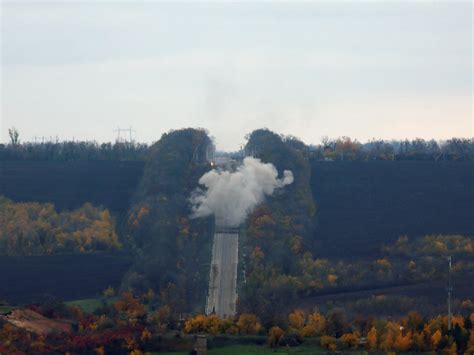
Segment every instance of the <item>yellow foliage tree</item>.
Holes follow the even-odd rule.
[[[367,340],[366,345],[365,345],[368,350],[373,350],[377,348],[377,331],[375,327],[372,327],[368,333],[367,336]]]
[[[413,335],[412,340],[413,338],[413,350],[418,351],[423,351],[426,349],[424,339],[424,333],[422,332],[414,332]]]
[[[301,331],[301,336],[305,337],[316,336],[322,334],[326,326],[326,321],[325,317],[321,314],[317,312],[316,312],[307,317],[309,318],[307,323]]]
[[[254,314],[245,313],[240,315],[236,324],[240,334],[256,334],[260,332],[262,328],[262,327],[258,319]]]
[[[194,317],[190,318],[185,321],[185,325],[184,329],[186,333],[196,333],[203,332],[213,334],[217,334],[223,330],[224,326],[224,321],[220,320],[217,316],[212,314],[208,316],[204,315],[198,315]]]
[[[454,341],[451,345],[447,345],[446,348],[443,349],[443,353],[450,355],[456,355],[458,354],[457,350],[457,346],[455,342]]]
[[[405,335],[404,335],[400,332],[396,338],[393,346],[396,351],[398,351],[402,352],[407,351],[411,348],[413,344],[412,334],[413,333],[409,332]]]
[[[334,274],[328,274],[327,279],[330,284],[333,285],[335,284],[338,278],[338,276]]]
[[[431,337],[431,343],[434,349],[436,349],[442,338],[442,334],[440,330],[436,330],[436,331]]]
[[[467,346],[467,353],[474,353],[474,329],[471,329],[470,332],[469,340]]]
[[[108,288],[103,291],[103,296],[106,298],[110,298],[114,296],[115,296],[115,291],[113,287],[109,286]]]
[[[304,310],[301,309],[297,309],[290,313],[288,317],[289,323],[290,328],[291,328],[298,331],[302,330],[305,325],[305,314]]]
[[[52,204],[30,203],[15,203],[7,199],[0,197],[0,253],[8,255],[23,255],[52,254],[77,252],[82,253],[106,250],[113,250],[121,247],[115,229],[115,224],[108,210],[95,207],[88,203],[84,204],[81,208],[71,211],[57,212]]]
[[[206,320],[206,316],[204,315],[197,315],[197,316],[190,318],[185,321],[185,324],[184,329],[186,333],[190,333],[203,332],[205,331]]]
[[[340,339],[343,344],[345,348],[352,349],[356,349],[358,346],[359,338],[358,334],[350,333],[346,333],[342,335]]]
[[[379,259],[375,262],[377,266],[383,269],[390,269],[392,267],[390,261],[388,259],[384,258],[383,259]]]
[[[126,314],[127,318],[131,321],[136,320],[136,319],[145,315],[145,308],[143,304],[141,304],[137,298],[135,298],[131,292],[124,292],[121,299],[114,304],[115,309],[119,312]]]
[[[386,351],[393,349],[396,338],[398,337],[401,332],[399,324],[392,322],[388,321],[384,327],[384,331],[380,338],[380,342],[379,346],[381,350]]]
[[[152,338],[152,334],[149,330],[145,328],[142,332],[140,338],[142,342],[146,342],[150,340]]]
[[[276,326],[273,326],[269,331],[268,338],[268,342],[269,346],[274,347],[280,345],[280,341],[282,340],[284,333],[284,332],[280,327]]]
[[[320,345],[324,348],[328,349],[331,351],[336,351],[337,349],[336,338],[329,336],[325,335],[320,338]]]

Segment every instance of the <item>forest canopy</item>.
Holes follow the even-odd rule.
[[[108,210],[97,207],[87,203],[80,208],[71,211],[57,212],[53,204],[32,202],[26,203],[17,203],[0,196],[0,255],[44,255],[74,253],[87,253],[117,250],[121,247],[116,231],[115,223]]]
[[[147,144],[132,142],[99,143],[94,141],[46,141],[44,142],[30,142],[20,143],[0,144],[0,161],[21,160],[44,161],[76,161],[80,160],[93,161],[113,160],[116,161],[143,161],[148,151],[149,147]]]
[[[199,177],[211,168],[208,159],[209,151],[212,147],[212,141],[204,130],[196,129],[181,129],[164,134],[159,141],[150,148],[146,161],[143,177],[139,185],[127,218],[126,232],[137,253],[136,263],[125,277],[122,286],[125,289],[145,290],[150,287],[155,289],[160,295],[160,302],[166,303],[175,311],[188,311],[195,305],[203,304],[206,293],[208,272],[205,266],[209,262],[213,227],[213,219],[189,220],[191,212],[189,198],[192,192],[198,184]]]

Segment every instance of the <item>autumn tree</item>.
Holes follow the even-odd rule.
[[[424,321],[422,315],[417,312],[412,311],[410,312],[409,312],[406,318],[402,320],[402,323],[404,327],[414,332],[415,331],[420,331],[423,329]]]
[[[386,351],[392,350],[394,348],[394,344],[398,336],[399,336],[401,332],[400,325],[394,322],[388,321],[385,325],[383,331],[383,332],[380,337],[380,339],[379,346],[381,350]]]
[[[172,317],[171,308],[167,305],[163,305],[147,316],[149,321],[154,327],[157,332],[162,333],[166,331],[170,327],[172,323]]]
[[[371,350],[375,350],[377,347],[377,331],[375,327],[372,327],[368,333],[367,336],[366,349]]]
[[[470,331],[468,344],[467,345],[467,352],[470,353],[474,353],[474,329],[471,329]]]
[[[331,336],[326,335],[322,335],[320,339],[320,345],[324,348],[328,349],[333,352],[337,350],[337,343],[336,338]]]
[[[256,315],[252,314],[245,313],[240,315],[236,324],[240,334],[257,334],[261,331],[262,327]]]
[[[291,313],[289,314],[288,318],[290,329],[290,330],[301,331],[305,325],[305,314],[304,310],[300,309],[296,309]]]
[[[106,298],[111,298],[115,296],[115,289],[112,287],[110,286],[104,290],[103,291],[103,296]]]
[[[144,304],[140,303],[139,299],[134,297],[133,293],[129,291],[123,293],[121,299],[114,304],[114,308],[120,313],[125,315],[128,320],[133,323],[139,318],[144,316],[146,314]]]
[[[283,339],[284,333],[283,329],[277,326],[274,326],[269,330],[268,339],[267,341],[270,347],[275,347],[279,346],[282,339]]]
[[[395,339],[393,346],[394,350],[402,352],[407,351],[412,348],[413,342],[412,337],[412,333],[408,331],[405,335],[401,332],[400,332]]]
[[[433,349],[437,349],[438,346],[442,339],[442,334],[440,330],[436,330],[434,334],[431,337],[431,342]]]
[[[186,333],[196,333],[203,332],[213,334],[217,334],[222,332],[225,322],[217,317],[216,315],[212,314],[207,316],[205,315],[197,315],[194,317],[190,318],[185,321],[185,325],[184,329]]]
[[[346,333],[342,335],[340,339],[345,348],[354,350],[355,349],[358,347],[359,339],[359,334],[357,333]]]
[[[300,334],[304,337],[316,336],[321,335],[324,331],[326,327],[326,319],[323,315],[318,312],[314,312],[314,313],[309,315],[308,320],[308,321],[301,331]]]
[[[414,332],[413,335],[412,339],[413,341],[413,350],[420,352],[425,351],[427,348],[425,340],[425,333],[423,332]]]
[[[121,245],[116,232],[115,222],[107,209],[102,209],[87,203],[80,208],[72,211],[57,212],[52,204],[31,202],[27,203],[16,203],[0,196],[0,254],[13,255],[33,255],[69,253],[87,253],[120,249]]]

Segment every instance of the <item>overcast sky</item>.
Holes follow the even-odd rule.
[[[2,94],[1,139],[7,142],[9,127],[17,127],[23,140],[59,135],[60,139],[111,141],[116,137],[115,128],[132,126],[139,141],[154,142],[167,130],[188,127],[206,127],[216,139],[218,149],[235,150],[243,143],[245,134],[257,128],[267,127],[280,133],[295,135],[307,143],[318,143],[322,136],[350,136],[363,141],[373,138],[427,138],[444,139],[454,136],[473,137],[472,4],[451,2],[387,3],[378,2],[262,3],[219,4],[189,3],[176,4],[102,1],[90,2],[66,1],[59,3],[4,1],[2,5]]]

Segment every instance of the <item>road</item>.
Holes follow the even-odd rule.
[[[224,232],[216,232],[214,236],[212,254],[212,261],[210,275],[208,295],[206,309],[206,314],[216,313],[221,318],[229,317],[234,315],[236,311],[236,306],[237,294],[236,290],[237,276],[238,254],[238,233]]]

